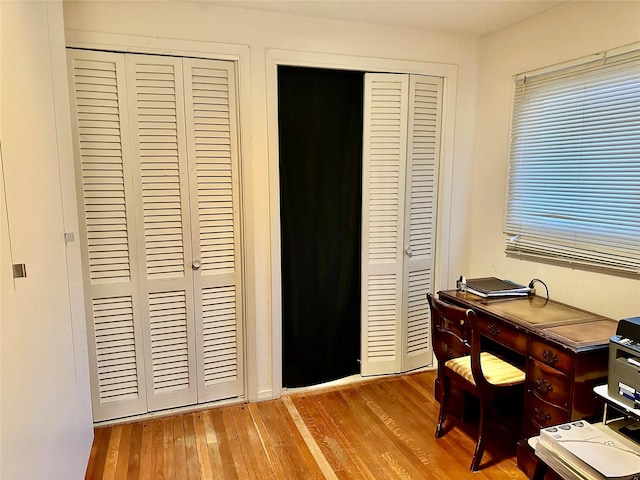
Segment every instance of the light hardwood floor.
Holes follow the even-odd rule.
[[[475,444],[475,431],[454,426],[440,439],[434,439],[438,405],[433,396],[435,372],[421,372],[283,396],[277,400],[229,406],[108,427],[97,427],[86,474],[86,479],[241,479],[464,479],[527,479],[516,465],[514,448],[494,442],[489,444],[478,473],[471,473],[468,469]]]

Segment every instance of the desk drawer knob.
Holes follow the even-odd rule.
[[[543,378],[540,378],[536,380],[536,388],[540,393],[545,394],[549,393],[553,388],[553,387],[547,380]]]
[[[499,327],[495,326],[494,324],[490,324],[488,327],[489,332],[493,335],[495,336],[499,335],[501,331]]]
[[[554,365],[558,362],[558,358],[556,354],[552,351],[543,350],[542,355],[545,362],[546,363],[550,365]]]
[[[543,410],[537,407],[534,410],[535,415],[538,420],[543,422],[547,422],[551,419],[551,415],[547,413]]]

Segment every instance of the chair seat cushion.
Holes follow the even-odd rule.
[[[488,352],[481,352],[480,357],[480,363],[483,374],[489,383],[496,385],[511,385],[524,382],[525,374],[521,369],[499,358]],[[475,385],[471,367],[471,357],[469,355],[449,360],[445,362],[445,366]]]

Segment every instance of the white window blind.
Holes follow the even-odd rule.
[[[505,232],[507,236],[506,251],[510,255],[532,256],[591,267],[599,267],[636,274],[640,274],[640,49],[627,53],[568,68],[533,76],[517,76],[512,126]]]

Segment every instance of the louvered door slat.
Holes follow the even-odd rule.
[[[401,367],[400,341],[402,268],[402,238],[404,219],[404,187],[406,144],[408,80],[406,76],[385,74],[365,74],[363,173],[362,281],[362,375],[399,372]]]
[[[132,398],[138,398],[138,390],[134,333],[133,306],[131,297],[114,297],[116,298],[94,300],[92,310],[95,327],[95,341],[97,356],[97,373],[99,385],[100,403],[122,401]]]
[[[410,81],[406,203],[407,207],[405,229],[405,246],[412,254],[405,256],[403,289],[406,293],[403,315],[406,319],[406,330],[403,334],[403,370],[409,370],[427,365],[432,362],[432,351],[430,337],[430,314],[425,295],[433,290],[435,231],[437,200],[442,82],[442,78],[412,75]]]
[[[442,79],[422,76],[367,74],[365,78],[365,114],[363,180],[363,305],[362,374],[369,374],[405,371],[429,364],[431,360],[429,317],[426,293],[432,291],[433,259],[439,146]]]
[[[194,258],[200,259],[201,267],[194,280],[196,303],[200,308],[197,314],[198,333],[197,344],[199,367],[199,401],[211,401],[240,395],[243,389],[242,318],[241,301],[241,270],[239,261],[240,229],[238,184],[237,111],[235,96],[235,78],[233,65],[225,62],[184,59],[184,68],[187,114],[189,158],[191,163],[191,194]]]
[[[203,291],[203,330],[202,341],[203,345],[204,383],[208,386],[219,383],[237,382],[239,376],[237,338],[238,337],[235,288],[227,287],[208,288]]]
[[[128,141],[128,111],[124,59],[120,54],[68,50],[68,64],[74,148],[80,207],[80,228],[84,286],[89,344],[89,364],[91,375],[92,404],[95,422],[126,415],[134,415],[146,411],[146,392],[142,359],[142,340],[139,316],[139,295],[135,283],[137,272],[135,252],[136,246],[132,206],[126,200],[132,195],[131,172],[131,153]]]
[[[134,56],[129,59],[128,66],[132,72],[135,91],[135,103],[137,139],[137,150],[139,155],[140,189],[144,230],[147,276],[149,280],[160,278],[184,278],[185,268],[183,217],[183,192],[184,186],[180,176],[180,162],[186,163],[185,153],[181,144],[179,125],[181,117],[180,107],[182,74],[177,61],[168,62],[162,57]],[[158,243],[169,246],[177,254],[169,258],[155,255]],[[168,209],[175,212],[171,220],[159,212]],[[165,128],[157,128],[161,124]]]
[[[195,376],[193,306],[191,269],[187,269],[191,256],[187,238],[190,227],[188,211],[187,162],[183,127],[184,121],[181,60],[177,59],[137,55],[128,57],[127,65],[131,73],[131,89],[135,91],[135,124],[137,139],[135,145],[139,160],[138,169],[139,212],[143,229],[145,252],[146,276],[140,284],[148,299],[145,315],[149,324],[146,340],[149,352],[146,362],[149,382],[153,387],[153,394],[148,401],[150,410],[195,403],[197,399]]]
[[[183,390],[188,390],[191,386],[189,380],[189,345],[187,331],[187,299],[185,291],[159,292],[149,294],[149,307],[151,346],[151,356],[152,362],[154,395]]]
[[[184,126],[184,106],[182,64],[181,59],[146,55],[129,55],[126,60],[129,76],[129,90],[135,93],[129,97],[130,109],[133,113],[132,123],[136,139],[133,145],[136,161],[135,177],[137,214],[140,235],[144,246],[144,274],[140,281],[140,288],[146,300],[142,316],[147,327],[144,331],[146,376],[149,387],[148,410],[155,410],[197,403],[193,290],[192,259],[189,241],[190,229],[187,170],[188,166]]]
[[[124,214],[125,185],[122,147],[120,137],[119,94],[116,76],[116,60],[90,61],[82,59],[73,59],[70,66],[75,88],[72,92],[75,103],[75,114],[78,127],[77,143],[80,151],[80,165],[85,212],[85,219],[88,235],[88,257],[90,279],[95,283],[129,281],[131,276],[127,236],[128,232],[127,220]],[[101,238],[109,238],[111,245],[121,245],[116,255],[109,257],[114,260],[111,268],[95,259],[96,246],[103,245]],[[82,120],[87,114],[98,118],[109,117],[102,121],[103,127],[109,128],[113,134],[107,136],[104,128],[96,128],[92,121]],[[112,216],[92,215],[93,207],[98,206]],[[109,177],[95,175],[95,169],[110,171]],[[102,230],[103,234],[95,234],[95,230]],[[117,240],[124,239],[123,243]]]
[[[196,157],[198,201],[200,233],[200,257],[207,260],[202,262],[202,272],[218,271],[222,269],[233,269],[235,252],[234,243],[234,231],[228,232],[229,236],[220,238],[208,234],[219,233],[220,218],[210,216],[209,211],[224,206],[229,206],[226,219],[232,226],[234,222],[232,206],[234,201],[233,195],[231,144],[231,118],[229,114],[229,76],[228,69],[218,69],[206,67],[201,64],[193,64],[190,69],[190,82],[192,103],[193,147]],[[219,111],[227,113],[226,123],[222,124],[208,122],[208,114],[212,105],[219,105]],[[211,255],[210,252],[221,250],[227,252],[222,259],[217,255]]]

